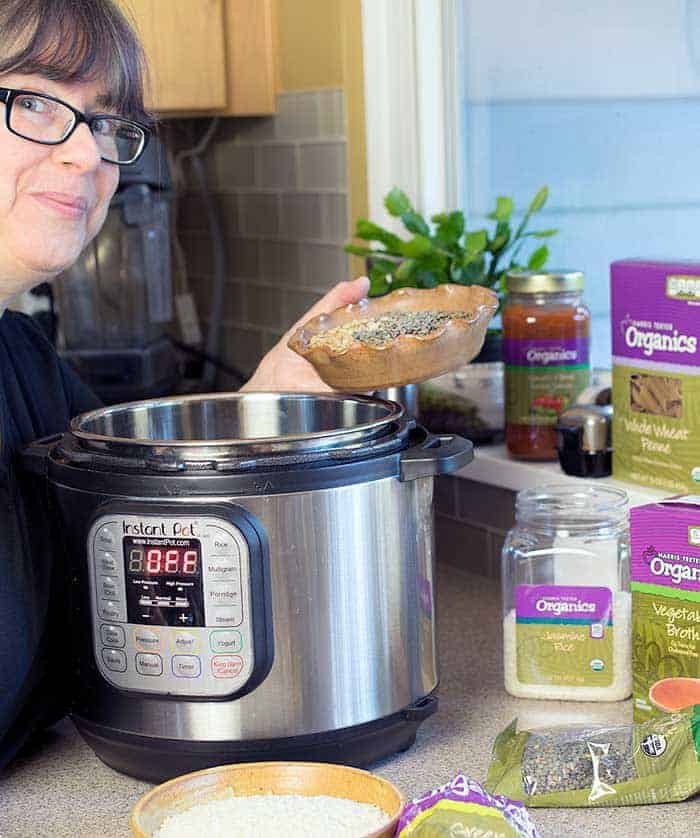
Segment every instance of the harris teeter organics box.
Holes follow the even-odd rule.
[[[673,493],[698,491],[700,484],[700,262],[683,263],[625,260],[611,264],[611,297],[613,376],[613,473],[615,477]]]

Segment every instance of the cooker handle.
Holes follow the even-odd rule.
[[[405,450],[401,453],[400,466],[400,481],[408,481],[423,477],[451,473],[473,461],[473,444],[465,438],[455,435],[436,435],[427,433],[425,439],[420,443]]]
[[[33,441],[20,452],[20,465],[23,471],[41,477],[45,477],[48,472],[49,453],[51,449],[62,437],[62,432]]]

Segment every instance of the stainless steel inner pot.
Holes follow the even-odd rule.
[[[172,457],[183,459],[193,456],[233,457],[286,452],[319,452],[365,443],[391,433],[404,411],[399,404],[375,398],[327,394],[253,392],[249,393],[211,394],[140,401],[92,411],[73,420],[71,431],[82,447],[123,456],[151,457],[163,454],[164,447]]]

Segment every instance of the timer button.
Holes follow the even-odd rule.
[[[100,599],[98,603],[98,613],[101,618],[110,621],[125,622],[126,618],[122,605],[118,602],[106,599]]]
[[[172,659],[172,669],[174,676],[182,678],[198,678],[201,674],[201,661],[197,656],[189,655],[175,655]]]
[[[96,569],[98,573],[108,574],[116,574],[118,569],[117,566],[116,554],[113,552],[98,550],[96,552]]]
[[[150,676],[160,676],[163,672],[163,662],[161,656],[157,654],[145,653],[140,653],[136,655],[136,669],[139,674]]]
[[[100,628],[101,639],[104,646],[115,647],[125,647],[125,633],[123,628],[117,625],[105,624]]]
[[[106,668],[112,671],[119,672],[125,672],[127,667],[127,662],[125,653],[119,649],[103,648],[102,651],[102,659]]]
[[[137,648],[143,651],[158,651],[161,647],[161,639],[159,634],[152,630],[147,628],[136,628],[134,631],[134,641]]]

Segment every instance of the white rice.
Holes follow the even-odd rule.
[[[381,828],[390,818],[378,806],[330,796],[310,796],[269,794],[226,798],[196,805],[185,811],[168,817],[152,838],[194,838],[202,835],[208,838],[327,838],[360,838]]]

